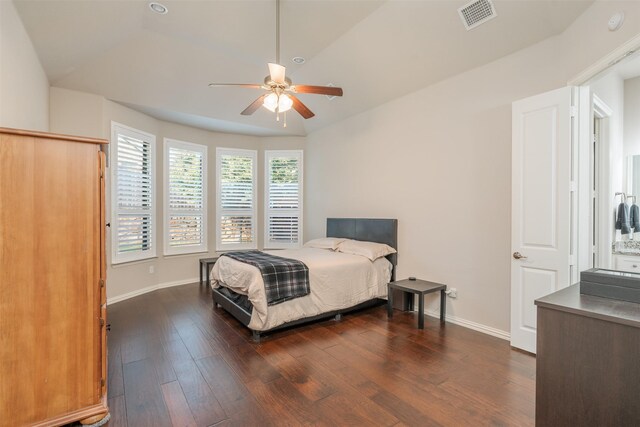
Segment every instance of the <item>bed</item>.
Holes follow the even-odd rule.
[[[394,280],[397,261],[397,253],[372,261],[361,256],[335,252],[325,249],[304,248],[300,249],[271,251],[274,255],[302,260],[308,267],[311,285],[311,294],[274,305],[267,306],[263,296],[264,284],[256,286],[261,277],[257,268],[222,256],[214,266],[212,273],[212,294],[214,303],[227,311],[252,331],[254,341],[259,341],[263,334],[300,324],[331,317],[338,319],[345,313],[386,303],[388,280]],[[381,243],[397,248],[397,219],[328,218],[326,236]]]

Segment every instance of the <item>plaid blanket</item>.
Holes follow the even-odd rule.
[[[305,264],[298,260],[285,258],[269,254],[255,250],[247,251],[227,252],[222,255],[257,267],[261,272],[263,279],[266,293],[267,305],[275,305],[291,299],[307,295],[310,293],[309,277],[309,269]]]

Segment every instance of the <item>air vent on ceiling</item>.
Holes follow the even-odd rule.
[[[494,5],[490,0],[476,0],[465,5],[458,9],[458,11],[464,24],[466,29],[470,30],[485,22],[494,18],[497,16]]]

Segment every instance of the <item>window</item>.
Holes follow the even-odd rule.
[[[253,150],[227,149],[218,148],[216,152],[217,162],[216,166],[217,178],[217,208],[216,212],[217,220],[217,250],[257,249],[256,232],[256,172],[257,152]]]
[[[303,152],[299,150],[288,150],[286,151],[265,151],[265,169],[266,173],[265,192],[265,237],[264,244],[265,248],[288,248],[301,246],[302,238],[302,219],[303,205],[302,201],[303,185]]]
[[[169,139],[164,139],[164,146],[164,248],[165,255],[207,252],[207,217],[206,200],[207,146],[188,143]]]
[[[112,264],[156,257],[155,235],[155,136],[116,123],[112,123],[112,208]]]

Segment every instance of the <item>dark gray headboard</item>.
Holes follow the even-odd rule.
[[[397,241],[397,231],[398,223],[397,219],[378,219],[356,218],[327,218],[326,237],[340,237],[364,241],[368,241],[387,244],[397,250],[398,246]],[[386,256],[393,265],[392,280],[395,280],[395,275],[397,263],[397,253]]]

